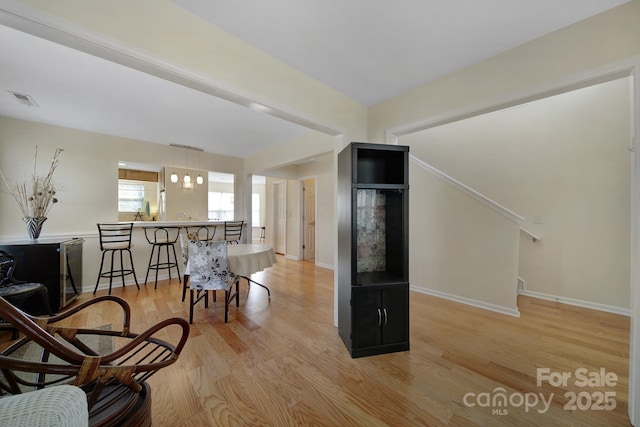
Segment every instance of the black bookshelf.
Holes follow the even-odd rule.
[[[409,350],[409,293],[408,260],[408,147],[404,146],[361,143],[351,143],[338,154],[338,319],[339,333],[352,357],[359,357],[392,352]]]

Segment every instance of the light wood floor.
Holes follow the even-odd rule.
[[[270,303],[264,290],[255,285],[248,291],[243,281],[240,309],[230,308],[230,323],[224,324],[220,298],[214,308],[198,307],[187,346],[176,364],[151,377],[153,426],[203,426],[218,425],[283,426],[306,425],[348,426],[476,426],[627,426],[629,318],[525,297],[519,298],[520,318],[515,318],[411,292],[411,351],[351,360],[333,324],[333,272],[305,262],[292,261],[279,256],[277,265],[252,277],[270,286],[272,294]],[[136,287],[116,288],[113,294],[123,296],[134,306],[132,327],[135,333],[163,318],[188,315],[188,304],[180,301],[180,285],[175,281],[159,283],[156,291],[151,284],[137,292]],[[579,405],[596,402],[599,392],[613,392],[614,410],[565,410],[566,393],[582,393]],[[617,375],[617,386],[577,387],[575,371],[584,367],[589,373],[600,372],[601,367]],[[536,368],[549,368],[549,372],[571,372],[567,386],[536,385]],[[546,412],[542,403],[526,411],[519,398],[533,399],[533,394],[553,400]],[[502,407],[479,404],[499,393],[498,386],[512,403]],[[98,325],[110,321],[108,313],[96,311],[80,322]]]

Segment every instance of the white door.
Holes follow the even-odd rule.
[[[316,184],[314,179],[303,180],[302,190],[303,210],[303,216],[302,220],[303,228],[303,259],[309,261],[315,261],[315,223],[316,217],[315,200]]]
[[[282,254],[286,253],[286,182],[278,182],[274,184],[274,249],[276,253]]]

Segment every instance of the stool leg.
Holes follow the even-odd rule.
[[[158,271],[159,271],[160,263],[161,247],[159,246],[156,254],[157,256],[156,257],[155,276],[155,282],[154,289],[157,289]]]
[[[131,266],[131,272],[133,275],[136,286],[139,291],[140,288],[137,279],[134,267],[134,265],[131,251],[128,249],[126,249],[129,255]]]
[[[149,261],[147,271],[145,278],[145,287],[147,284],[149,271],[151,268],[154,252],[156,245],[152,245],[152,250]]]
[[[169,281],[171,281],[171,272],[172,264],[170,260],[169,246],[167,243],[165,246],[167,265],[168,273],[169,277]]]
[[[114,260],[115,250],[110,250],[111,254],[110,272],[109,279],[109,288],[108,293],[110,296],[112,288],[112,283],[114,272],[113,267],[114,269]]]
[[[101,278],[103,265],[106,252],[107,251],[102,251],[101,262],[99,272],[93,294],[95,294],[99,285],[100,279]]]
[[[119,250],[120,264],[121,273],[122,285],[124,289],[125,287],[125,270],[123,260],[123,250]]]
[[[177,260],[177,256],[175,248],[175,247],[173,244],[171,245],[173,252],[175,264],[175,267],[177,271],[177,274],[179,282],[180,284],[180,276],[179,265]]]

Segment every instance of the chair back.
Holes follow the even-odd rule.
[[[218,225],[201,225],[203,226],[187,227],[186,228],[188,235],[191,240],[213,240]]]
[[[240,221],[227,221],[224,223],[225,229],[225,240],[229,243],[239,243],[241,239],[242,230],[243,228],[244,220]]]
[[[132,233],[133,223],[98,223],[97,225],[99,233],[100,243],[100,248],[102,251],[106,250],[129,249],[132,247],[131,241]]]
[[[228,261],[226,241],[198,241],[190,240],[188,246],[190,285],[191,289],[216,290],[228,290],[231,285],[236,282],[235,276],[228,271]]]
[[[3,250],[0,250],[0,287],[3,286],[8,285],[13,283],[13,272],[15,268],[15,257],[9,253]]]
[[[176,243],[179,238],[180,231],[180,227],[172,226],[153,226],[149,227],[143,227],[146,240],[151,244],[171,244]]]

